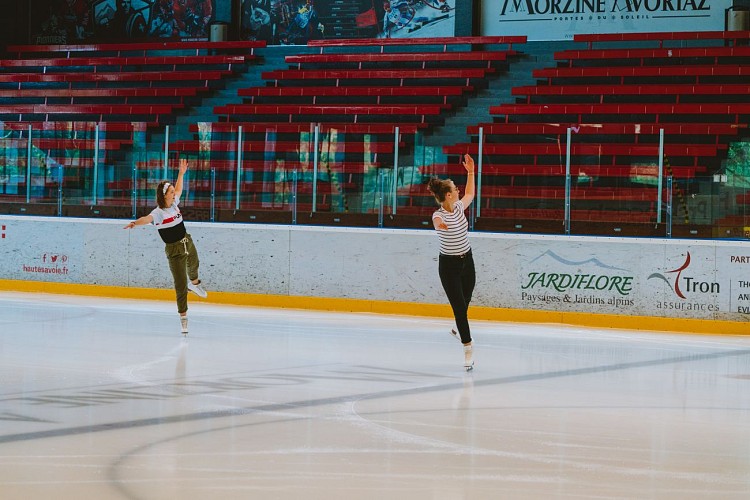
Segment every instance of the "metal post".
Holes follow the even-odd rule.
[[[62,216],[63,185],[63,163],[58,163],[58,203],[58,216]]]
[[[319,135],[319,124],[316,124],[314,131],[314,154],[313,175],[312,198],[312,212],[315,213],[316,211],[317,190],[318,170],[318,157]]]
[[[32,155],[32,126],[30,123],[28,126],[27,151],[27,156],[26,189],[26,204],[30,203],[31,179]]]
[[[242,126],[238,126],[238,135],[237,142],[238,146],[237,151],[236,184],[236,195],[235,210],[240,210],[241,185],[242,179],[243,147],[244,149],[243,143]]]
[[[211,170],[211,180],[210,203],[210,221],[215,223],[215,202],[216,180],[216,169],[212,167]]]
[[[566,162],[565,196],[564,224],[565,226],[565,234],[570,235],[570,228],[571,192],[571,136],[572,138],[571,128],[567,128]]]
[[[383,228],[384,195],[384,183],[385,185],[384,176],[384,172],[383,168],[378,170],[379,183],[379,187],[378,191],[379,195],[378,221],[378,227]]]
[[[666,236],[671,239],[672,236],[672,208],[673,198],[672,187],[673,181],[672,176],[667,176],[667,200],[666,215],[667,219],[666,224]]]
[[[481,199],[482,177],[483,155],[483,127],[479,127],[479,134],[478,139],[479,141],[478,146],[478,150],[476,184],[476,216],[477,218],[481,217]]]
[[[165,141],[164,148],[163,165],[163,169],[164,173],[163,175],[163,179],[168,179],[168,160],[169,140],[169,136],[170,126],[166,124],[165,129]]]
[[[138,188],[137,180],[138,182],[137,175],[137,169],[136,162],[133,163],[132,173],[133,183],[133,187],[131,195],[132,201],[132,217],[133,219],[137,218],[137,186]]]
[[[392,214],[396,216],[397,210],[397,200],[398,178],[398,169],[399,147],[399,131],[400,127],[395,127],[394,148],[394,166],[393,173],[394,171],[393,188],[393,201]],[[382,213],[380,217],[382,220]]]
[[[658,181],[657,204],[657,223],[661,223],[662,215],[662,199],[663,177],[663,169],[664,147],[664,129],[660,129],[659,144],[658,172]]]
[[[100,137],[100,132],[99,123],[97,123],[95,127],[95,135],[94,142],[95,142],[93,170],[93,186],[92,205],[97,205],[98,176],[99,153]]]
[[[297,223],[297,194],[298,176],[297,171],[295,168],[292,173],[292,223],[293,225]]]

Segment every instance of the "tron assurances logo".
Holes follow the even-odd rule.
[[[691,261],[690,252],[686,252],[685,261],[677,268],[661,273],[656,272],[649,275],[648,280],[657,279],[665,282],[680,301],[667,300],[657,302],[657,308],[684,310],[719,311],[719,305],[707,302],[720,292],[720,284],[716,282],[711,282],[698,279],[688,271]]]

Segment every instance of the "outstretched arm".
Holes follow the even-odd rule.
[[[132,221],[126,225],[123,229],[131,229],[136,226],[144,225],[149,224],[153,222],[153,219],[152,215],[148,214],[148,215],[143,216],[134,221]]]
[[[475,173],[474,171],[475,167],[473,158],[469,154],[465,154],[464,159],[462,163],[467,172],[467,183],[465,189],[464,195],[461,200],[465,210],[473,202],[475,195]]]
[[[175,198],[180,198],[183,190],[183,186],[184,182],[183,181],[184,175],[188,167],[188,163],[187,159],[182,158],[179,162],[178,176],[175,185]]]

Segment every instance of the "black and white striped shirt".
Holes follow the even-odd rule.
[[[447,230],[437,230],[440,246],[440,253],[446,255],[461,255],[467,253],[471,249],[468,238],[468,222],[464,214],[464,208],[463,203],[459,200],[454,205],[454,209],[452,213],[446,210],[441,206],[438,210],[434,212],[432,218],[441,218],[448,228]]]

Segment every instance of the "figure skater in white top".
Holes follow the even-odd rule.
[[[429,182],[428,188],[441,207],[433,213],[432,220],[440,240],[439,271],[440,280],[452,308],[458,331],[452,329],[451,334],[462,342],[464,351],[464,367],[468,372],[474,367],[472,339],[467,314],[476,280],[474,262],[468,238],[468,221],[463,213],[473,201],[475,195],[474,162],[472,157],[466,153],[462,163],[467,172],[467,183],[464,195],[461,199],[460,194],[452,180],[433,177]]]
[[[157,228],[162,239],[166,244],[165,251],[174,281],[178,311],[180,316],[182,333],[186,335],[188,331],[187,310],[187,295],[189,290],[204,298],[208,296],[201,285],[201,281],[198,277],[199,263],[198,254],[191,237],[186,231],[181,212],[178,206],[183,189],[183,179],[188,167],[187,159],[181,159],[179,163],[178,177],[174,185],[165,180],[160,182],[156,189],[157,207],[149,214],[127,224],[123,229],[131,229],[136,226],[152,224]]]

